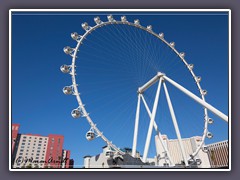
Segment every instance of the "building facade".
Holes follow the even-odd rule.
[[[68,150],[63,150],[62,153],[62,161],[63,159],[61,166],[61,168],[70,168],[72,161],[71,163],[70,156],[70,151]]]
[[[46,156],[45,160],[46,160],[45,166],[51,168],[61,168],[62,161],[62,157],[63,145],[64,137],[61,135],[55,135],[51,134],[47,137],[49,137],[49,142],[47,148]]]
[[[12,124],[12,139],[11,137],[12,141],[12,153],[13,153],[15,146],[18,134],[18,129],[19,131],[20,124]]]
[[[106,152],[108,151],[108,147],[106,146],[103,147],[103,152],[95,156],[88,156],[90,155],[84,156],[84,168],[110,168],[108,161],[108,158],[106,156]]]
[[[208,155],[210,162],[211,167],[214,168],[228,168],[229,166],[229,156],[228,145],[228,141],[226,140],[227,141],[223,141],[207,145],[208,149]]]
[[[18,146],[16,149],[16,153],[14,156],[14,161],[13,168],[43,168],[44,166],[45,159],[46,155],[48,141],[48,137],[37,135],[33,135],[29,134],[23,135],[24,134],[20,135]]]
[[[12,167],[15,168],[68,168],[73,167],[73,160],[70,161],[70,150],[64,150],[63,147],[64,137],[61,135],[57,135],[51,134],[47,136],[36,135],[32,134],[18,134],[19,124],[12,124]]]
[[[177,139],[167,139],[169,138],[165,135],[162,135],[163,141],[165,145],[165,146],[168,150],[173,162],[175,165],[182,164],[183,160],[180,147]],[[183,138],[182,141],[183,145],[186,155],[189,155],[196,151],[196,150],[200,145],[202,142],[202,138],[199,136],[194,136],[196,137],[187,138]],[[170,163],[169,159],[166,158],[166,154],[162,145],[157,135],[155,136],[155,140],[157,155],[157,165],[162,166],[170,165]],[[211,168],[207,153],[200,150],[198,154],[196,155],[195,159],[199,161],[200,162],[202,162],[197,165],[198,168]]]

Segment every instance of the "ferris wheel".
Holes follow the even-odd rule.
[[[175,47],[175,42],[168,42],[165,38],[163,33],[155,33],[151,25],[145,26],[141,25],[139,19],[136,19],[132,22],[127,20],[126,16],[121,16],[120,20],[114,19],[112,15],[108,15],[106,21],[102,21],[98,16],[94,18],[95,25],[91,26],[86,22],[82,23],[82,27],[85,32],[82,36],[75,32],[70,35],[77,43],[76,47],[65,46],[63,50],[66,54],[71,56],[73,62],[69,65],[62,65],[60,68],[63,73],[71,74],[72,84],[63,88],[64,95],[73,95],[77,98],[78,107],[72,110],[71,114],[73,118],[78,118],[82,117],[86,119],[90,126],[89,130],[86,134],[86,139],[90,141],[99,137],[106,143],[109,148],[106,154],[107,157],[120,156],[126,153],[112,143],[97,126],[95,122],[91,117],[86,108],[80,95],[81,87],[77,82],[77,77],[76,70],[78,61],[81,61],[81,54],[82,53],[81,47],[90,42],[86,42],[89,38],[88,37],[95,33],[99,34],[98,30],[103,29],[110,26],[114,26],[114,31],[118,32],[122,30],[125,37],[128,32],[129,27],[134,34],[130,37],[135,40],[128,40],[131,42],[139,43],[135,38],[141,38],[142,36],[137,37],[134,32],[139,31],[150,36],[156,41],[160,42],[174,54],[179,62],[177,65],[183,67],[188,74],[194,80],[193,83],[200,94],[200,96],[196,95],[172,78],[162,69],[160,70],[157,68],[156,72],[147,77],[148,79],[137,88],[134,93],[137,91],[137,107],[135,110],[135,117],[134,132],[132,150],[132,156],[136,157],[138,137],[139,133],[139,121],[143,108],[140,107],[142,102],[147,113],[149,121],[149,123],[142,161],[146,163],[153,129],[155,129],[157,136],[163,147],[170,165],[175,166],[168,149],[163,139],[161,131],[156,119],[161,89],[162,85],[167,102],[167,107],[170,112],[171,118],[177,138],[181,152],[182,158],[187,167],[189,164],[189,160],[194,158],[198,154],[200,150],[206,151],[207,150],[204,144],[205,138],[212,138],[213,134],[209,130],[208,125],[213,123],[213,119],[208,116],[208,111],[210,111],[228,123],[228,117],[224,114],[208,103],[206,102],[205,97],[207,91],[203,89],[200,84],[202,78],[194,73],[194,65],[189,63],[186,61],[184,52],[179,52]],[[204,117],[202,122],[203,126],[202,139],[201,143],[193,153],[188,156],[183,145],[181,133],[179,127],[179,122],[176,117],[169,91],[168,90],[167,84],[170,84],[184,94],[188,96],[198,103],[203,107],[203,115]],[[151,93],[152,103],[150,106],[145,99],[145,93],[154,86],[157,87],[155,93]],[[136,76],[145,76],[145,70],[137,74]],[[138,52],[146,51],[140,46]],[[150,59],[147,63],[154,67]],[[119,37],[118,43],[124,42]],[[125,28],[120,30],[117,28],[121,26]],[[128,57],[132,55],[125,52]],[[157,44],[153,49],[158,49]],[[127,52],[131,53],[131,49]],[[149,109],[151,105],[152,110]]]

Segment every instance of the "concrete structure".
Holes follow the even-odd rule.
[[[169,138],[165,135],[162,135],[165,145],[169,152],[171,157],[174,164],[179,165],[177,164],[182,164],[183,160],[183,156],[182,158],[180,147],[177,139],[167,139]],[[197,136],[189,138],[184,138],[182,139],[183,145],[184,148],[187,156],[193,153],[201,143],[202,142],[202,138],[200,136]],[[165,159],[166,155],[164,151],[164,149],[159,139],[156,134],[155,139],[155,140],[157,155],[157,164],[155,165],[162,166],[169,166],[170,164],[169,159]],[[201,159],[201,164],[196,167],[200,168],[210,168],[210,164],[207,153],[205,153],[201,149],[196,157],[196,159]]]
[[[211,167],[214,168],[228,168],[229,166],[229,155],[228,140],[224,141],[223,141],[207,145],[208,149],[208,155],[210,162]]]

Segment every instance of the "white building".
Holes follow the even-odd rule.
[[[103,152],[95,156],[85,156],[84,159],[84,168],[144,168],[146,164],[145,164],[141,161],[139,153],[137,151],[137,158],[133,158],[131,155],[132,153],[130,148],[125,148],[121,150],[125,152],[125,154],[121,156],[119,155],[118,157],[115,153],[114,155],[114,151],[110,149],[109,148],[108,146],[104,146],[103,148]]]
[[[180,164],[183,162],[183,158],[182,156],[180,147],[177,139],[167,139],[169,138],[165,135],[162,135],[165,146],[168,150],[174,164]],[[186,138],[182,139],[183,144],[186,155],[188,157],[199,147],[202,141],[202,138],[199,136],[194,136],[196,137]],[[170,164],[169,160],[165,158],[165,152],[161,142],[160,141],[157,135],[155,137],[156,150],[157,154],[157,164],[155,165],[161,166],[165,166]],[[196,157],[196,159],[200,159],[202,164],[198,165],[198,168],[210,168],[210,163],[208,158],[208,154],[200,150]]]
[[[107,161],[108,161],[108,157],[107,159],[106,154],[109,149],[107,146],[104,146],[103,148],[103,152],[95,156],[85,156],[84,159],[84,167],[87,168],[110,168],[110,167]]]
[[[33,167],[44,168],[44,163],[46,155],[48,141],[48,137],[35,135],[21,135],[19,140],[18,147],[15,157],[14,163],[13,164],[13,168],[18,168],[27,167],[30,165]]]

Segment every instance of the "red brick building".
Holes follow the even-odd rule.
[[[63,145],[64,137],[61,135],[56,135],[50,134],[48,137],[49,139],[47,147],[46,156],[45,161],[48,163],[45,163],[45,166],[56,168],[61,168],[62,161],[62,157]]]
[[[20,125],[21,124],[12,124],[12,139],[11,137],[12,141],[12,153],[13,153],[15,146],[16,140],[17,138]]]

